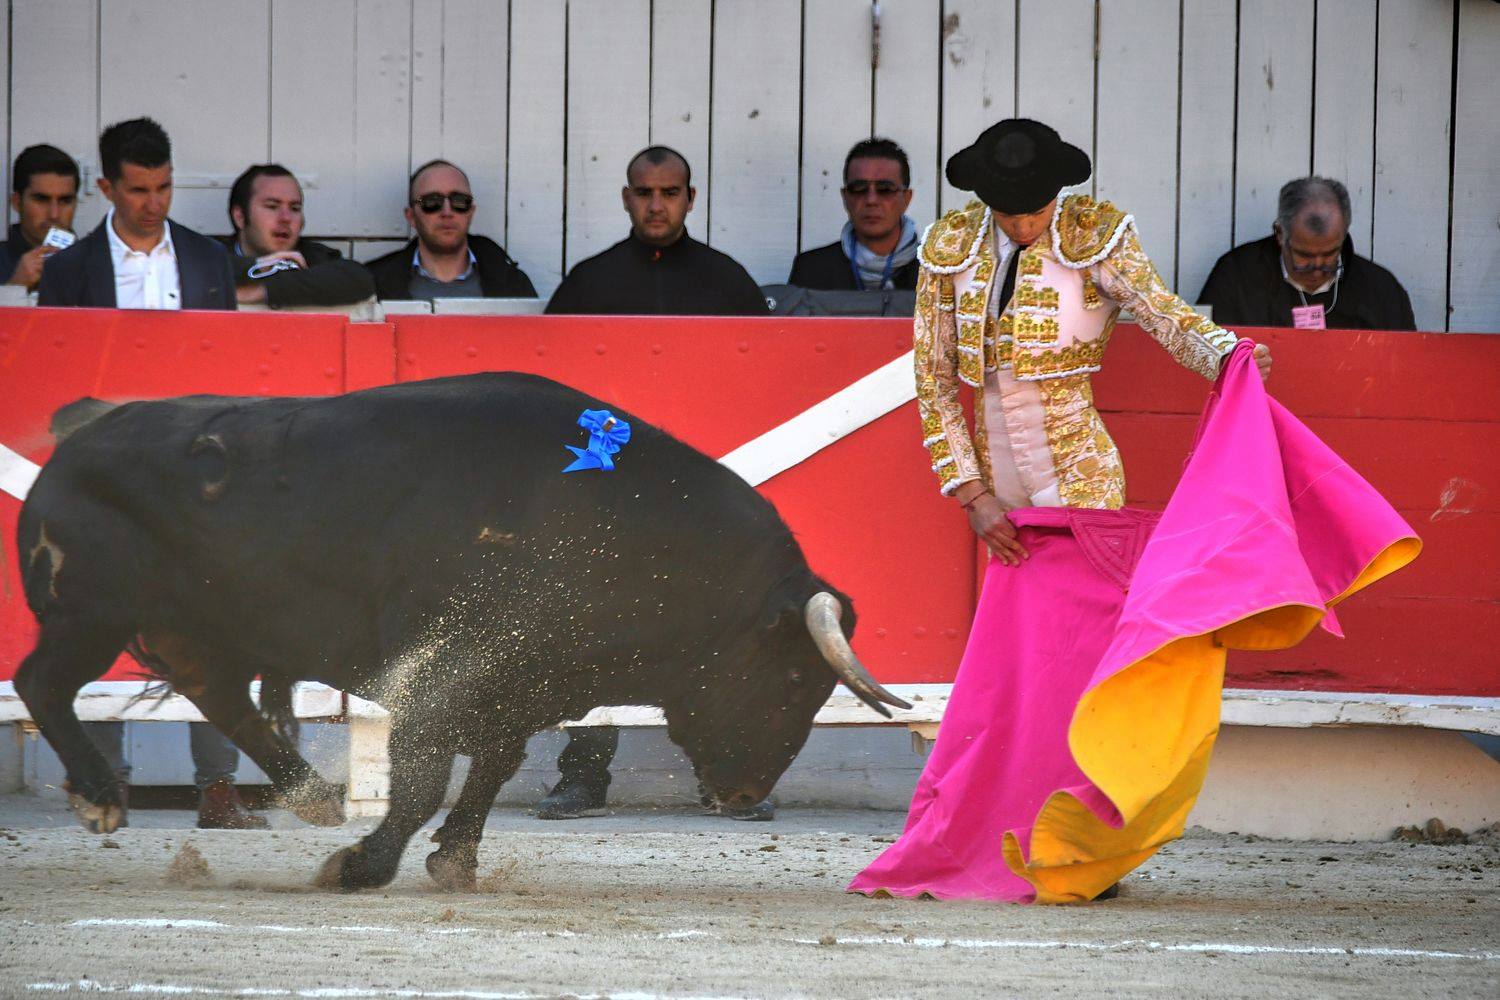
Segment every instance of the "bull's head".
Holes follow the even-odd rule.
[[[824,705],[838,680],[875,711],[890,718],[887,705],[910,709],[910,705],[883,688],[857,659],[842,626],[843,608],[838,596],[819,590],[800,607],[784,608],[762,631],[741,662],[725,671],[705,671],[705,684],[667,708],[669,735],[689,754],[704,790],[721,804],[743,809],[764,799],[807,740],[817,711]]]

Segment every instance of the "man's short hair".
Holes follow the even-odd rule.
[[[903,187],[910,187],[911,180],[909,160],[905,151],[895,141],[881,137],[873,137],[857,143],[850,149],[844,162],[842,178],[846,182],[849,167],[853,160],[859,158],[877,158],[894,160],[899,164],[902,183]]]
[[[643,159],[652,164],[658,166],[670,160],[674,159],[682,163],[686,174],[685,187],[691,187],[691,167],[684,155],[672,148],[664,145],[652,145],[641,150],[631,158],[627,165],[626,180],[628,185],[630,181],[630,175],[638,161]]]
[[[1309,206],[1321,204],[1336,204],[1342,216],[1345,229],[1351,224],[1351,204],[1347,189],[1344,184],[1335,179],[1317,176],[1309,176],[1288,181],[1279,192],[1277,222],[1283,233],[1288,233],[1293,221]],[[1313,234],[1321,236],[1329,231],[1329,220],[1319,212],[1307,217],[1306,224]]]
[[[466,183],[472,185],[465,171],[452,162],[445,159],[438,158],[427,161],[413,171],[409,178],[408,187],[408,203],[412,200],[415,183],[423,173],[432,168],[442,166],[450,167],[458,172],[463,176]]]
[[[76,189],[80,180],[79,168],[73,158],[57,147],[47,144],[37,144],[24,149],[15,161],[13,169],[13,189],[16,194],[23,194],[29,186],[31,178],[37,174],[53,174],[70,177],[74,180]]]
[[[147,116],[117,123],[106,128],[99,138],[99,147],[101,168],[106,179],[113,181],[120,177],[125,163],[154,169],[171,163],[171,145],[167,134],[159,123]]]
[[[250,200],[251,200],[255,181],[262,177],[288,177],[296,181],[295,175],[281,164],[269,163],[252,165],[238,176],[231,187],[229,197],[229,216],[233,228],[237,232],[239,227],[234,224],[233,209],[237,207],[248,217]]]

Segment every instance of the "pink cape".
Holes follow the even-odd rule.
[[[1199,791],[1217,733],[1226,649],[1279,649],[1298,643],[1320,620],[1335,633],[1332,606],[1414,558],[1421,546],[1413,531],[1374,490],[1263,389],[1246,340],[1231,355],[1210,398],[1182,479],[1163,513],[1033,507],[1010,514],[1032,559],[1016,569],[991,560],[967,647],[932,755],[917,785],[903,835],[852,881],[850,892],[1049,903],[1090,900],[1181,833]]]

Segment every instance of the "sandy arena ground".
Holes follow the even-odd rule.
[[[307,883],[325,857],[371,825],[366,821],[335,830],[309,828],[276,811],[271,832],[197,832],[189,812],[136,811],[130,828],[105,838],[86,834],[61,804],[25,797],[0,797],[0,995],[118,991],[149,995],[471,998],[557,996],[676,997],[1141,996],[1164,997],[1500,997],[1500,847],[1493,839],[1471,845],[1288,843],[1198,833],[1172,845],[1132,876],[1118,900],[1064,909],[869,899],[842,893],[844,882],[900,828],[895,813],[787,810],[773,823],[742,824],[682,811],[623,812],[604,818],[551,824],[517,812],[495,812],[480,857],[480,893],[439,894],[421,866],[430,845],[415,839],[393,886],[352,895],[315,891]],[[185,844],[199,851],[209,871],[198,885],[183,873]]]

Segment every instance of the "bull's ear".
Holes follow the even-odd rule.
[[[765,631],[770,632],[792,628],[801,628],[801,611],[797,606],[789,604],[783,607],[770,609],[763,619],[762,626]]]

